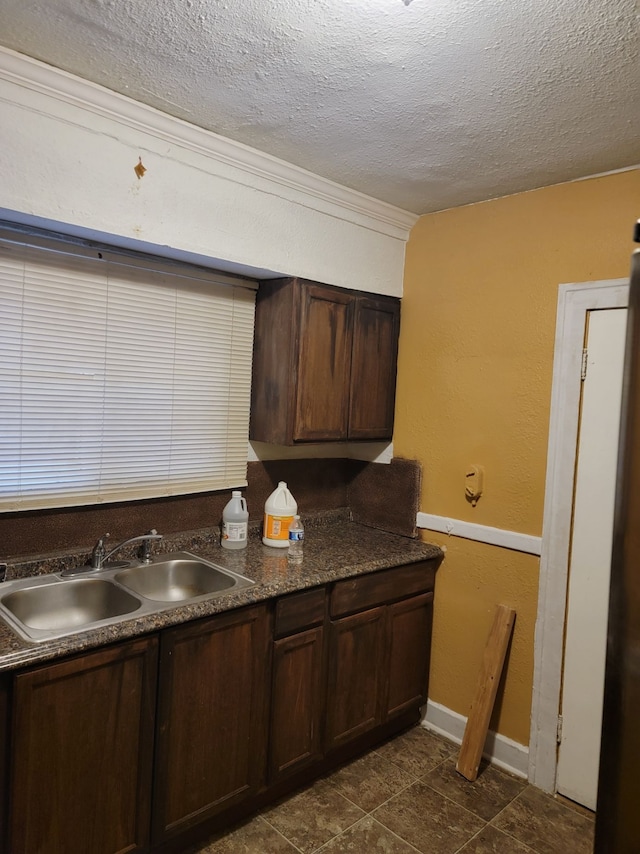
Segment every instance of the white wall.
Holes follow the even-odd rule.
[[[297,275],[337,285],[401,296],[405,243],[416,216],[347,189],[291,165],[168,116],[153,109],[11,51],[0,48],[0,217],[33,225],[44,225],[78,236],[92,236],[119,245],[192,260],[239,272]],[[148,172],[138,180],[133,170],[140,156]]]

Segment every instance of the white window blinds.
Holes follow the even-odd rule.
[[[180,265],[153,263],[88,249],[28,242],[0,238],[0,330],[2,345],[0,364],[0,511],[70,506],[174,495],[246,485],[246,476],[255,283]]]

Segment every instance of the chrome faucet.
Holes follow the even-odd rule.
[[[102,538],[100,538],[94,547],[91,558],[91,567],[99,571],[110,557],[122,548],[134,542],[143,542],[138,555],[140,563],[147,564],[151,561],[151,540],[161,540],[164,536],[159,534],[153,528],[151,531],[143,535],[136,536],[126,539],[107,552],[104,545],[104,540],[111,535],[107,534]]]
[[[138,559],[141,564],[149,564],[151,560],[151,541],[163,539],[163,535],[158,534],[156,530],[152,529],[148,533],[126,539],[107,552],[104,542],[111,536],[107,533],[97,541],[92,551],[89,563],[82,566],[64,569],[60,574],[63,578],[75,577],[93,571],[97,572],[107,568],[105,565],[111,556],[127,545],[137,541],[143,543],[138,553]]]
[[[151,560],[151,540],[161,540],[163,535],[158,534],[156,530],[152,529],[149,534],[143,537],[141,545],[138,551],[138,558],[141,564],[148,564]]]
[[[105,533],[104,538],[100,538],[97,542],[92,551],[90,566],[93,568],[101,568],[105,557],[106,551],[104,545],[104,539],[108,538],[111,534]]]
[[[148,534],[142,534],[138,537],[130,537],[108,551],[104,548],[104,541],[112,534],[106,534],[98,540],[91,553],[91,569],[102,569],[104,565],[109,559],[113,555],[131,543],[143,542],[137,557],[141,563],[150,563],[151,559],[151,540],[162,540],[162,535],[157,532],[153,527]]]

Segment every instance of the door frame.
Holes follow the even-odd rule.
[[[534,672],[529,753],[528,781],[545,791],[555,793],[556,787],[558,721],[560,709],[569,558],[580,409],[582,360],[588,311],[628,307],[628,278],[559,285],[554,355],[539,585],[539,592],[534,651]]]

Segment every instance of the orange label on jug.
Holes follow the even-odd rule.
[[[270,514],[265,514],[264,521],[264,536],[270,539],[279,540],[288,540],[288,532],[289,526],[293,520],[293,515],[283,516],[278,516]]]

